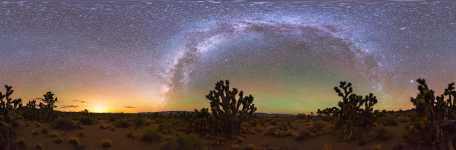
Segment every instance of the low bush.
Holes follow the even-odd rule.
[[[300,141],[315,137],[317,134],[311,130],[307,128],[304,128],[306,129],[302,129],[301,132],[300,130],[296,137],[296,140]]]
[[[17,138],[15,143],[17,147],[18,146],[20,148],[25,148],[26,147],[26,143],[24,138],[20,137],[21,138]]]
[[[128,120],[122,119],[117,119],[119,120],[114,120],[112,123],[113,126],[117,128],[126,128],[130,127],[130,122],[129,124]]]
[[[80,129],[80,126],[72,120],[67,119],[63,118],[58,118],[54,120],[51,124],[51,125],[54,129],[67,130],[71,130]]]
[[[112,147],[112,140],[108,139],[103,139],[101,142],[102,149],[103,148],[108,148]]]
[[[68,139],[68,143],[75,147],[80,147],[81,145],[79,138],[75,137],[69,137]]]
[[[142,127],[146,125],[146,119],[145,119],[141,117],[136,117],[132,119],[133,125],[137,128],[138,128]]]
[[[189,135],[179,134],[179,135],[163,144],[161,148],[163,150],[203,150],[207,149],[202,140],[195,136],[191,135]]]
[[[53,140],[53,141],[55,144],[59,144],[63,143],[63,139],[60,137],[55,137]]]
[[[82,125],[92,125],[96,123],[96,119],[95,119],[91,117],[84,116],[80,118],[79,121]]]
[[[42,144],[38,143],[36,145],[35,143],[34,149],[38,150],[42,150],[43,148]]]
[[[159,133],[156,129],[152,129],[151,128],[144,130],[144,131],[141,137],[141,140],[147,142],[159,142],[161,141],[163,137],[160,132]]]

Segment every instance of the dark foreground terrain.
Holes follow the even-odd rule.
[[[352,140],[341,140],[331,121],[321,117],[301,115],[259,115],[242,125],[242,132],[240,136],[223,138],[192,131],[192,120],[182,112],[164,115],[160,114],[96,114],[74,113],[60,113],[60,118],[49,123],[21,120],[17,120],[14,124],[17,136],[16,143],[21,149],[115,149],[119,150],[126,149],[224,149],[260,149],[280,150],[293,149],[323,149],[328,150],[337,149],[406,149],[407,125],[409,120],[408,112],[387,112],[373,128],[363,131],[363,135],[357,135],[360,139]]]

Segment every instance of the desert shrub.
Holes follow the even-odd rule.
[[[129,131],[126,136],[127,138],[134,139],[136,138],[136,135],[131,131]]]
[[[72,120],[60,117],[61,118],[58,118],[51,122],[51,127],[53,127],[55,129],[65,130],[69,130],[80,129],[80,126]]]
[[[135,117],[130,121],[132,121],[134,126],[136,127],[134,128],[139,128],[145,126],[146,124],[146,119],[142,117]]]
[[[188,135],[180,134],[176,137],[164,143],[161,147],[162,150],[200,150],[207,149],[202,140],[201,140],[197,137],[192,135]]]
[[[78,132],[77,134],[78,138],[79,136],[80,138],[85,136],[84,132]]]
[[[101,142],[102,149],[103,148],[108,148],[112,147],[112,140],[108,139],[103,139]]]
[[[112,124],[114,127],[119,128],[126,128],[130,127],[130,122],[129,124],[128,120],[124,119],[118,119],[114,121],[113,120]]]
[[[84,125],[92,125],[96,123],[96,120],[94,118],[83,116],[85,117],[81,117],[79,120],[80,123]]]
[[[304,129],[300,130],[296,136],[296,140],[300,141],[315,137],[316,136],[318,135],[313,131],[307,128]]]
[[[16,139],[15,143],[18,148],[20,148],[24,149],[26,147],[26,143],[24,138],[22,137],[20,137]]]
[[[78,137],[69,137],[67,141],[69,144],[76,148],[78,148],[82,147],[81,143]]]
[[[378,128],[374,130],[375,132],[375,139],[378,141],[387,141],[392,139],[393,137],[392,133],[389,131],[384,127],[376,127]]]
[[[63,138],[62,138],[58,136],[54,138],[53,141],[55,144],[59,144],[63,143]]]
[[[112,127],[109,125],[105,124],[101,124],[100,123],[99,128],[104,130],[105,129],[109,129]]]
[[[97,118],[92,117],[87,109],[86,109],[81,112],[82,114],[83,115],[79,118],[79,122],[84,125],[91,125],[95,124],[97,120],[95,119]]]
[[[287,128],[277,127],[271,127],[266,130],[265,135],[269,136],[280,137],[284,137],[293,136],[293,131]]]
[[[49,131],[48,130],[47,128],[42,128],[41,130],[41,134],[47,135]]]
[[[38,150],[42,150],[43,148],[42,144],[38,143],[36,145],[35,143],[34,149]]]
[[[302,113],[300,113],[296,115],[296,118],[301,119],[307,119],[311,117],[307,115]]]
[[[392,116],[384,116],[386,117],[382,117],[381,122],[383,125],[388,126],[398,126],[399,124],[396,118]]]
[[[161,141],[163,137],[161,133],[156,130],[156,129],[149,128],[144,130],[142,136],[141,135],[141,140],[147,142],[159,142]]]
[[[39,134],[40,133],[37,129],[33,129],[31,132],[31,134],[35,136]]]
[[[51,132],[48,134],[49,137],[54,138],[60,136],[58,135],[60,134],[55,131]]]

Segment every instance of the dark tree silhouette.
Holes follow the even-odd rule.
[[[16,99],[13,99],[12,96],[14,92],[14,91],[12,88],[12,86],[6,85],[5,86],[5,93],[0,92],[0,110],[2,114],[3,119],[8,122],[12,119],[12,114],[10,113],[16,113],[19,108],[22,107],[22,101],[20,98]]]
[[[244,92],[239,90],[235,88],[230,89],[230,84],[228,80],[224,81],[218,81],[215,86],[215,89],[210,91],[206,97],[210,102],[210,107],[215,124],[224,134],[229,135],[239,135],[241,128],[241,124],[253,115],[253,114],[257,109],[253,103],[254,98],[252,95],[244,96]]]
[[[456,110],[455,103],[456,92],[454,87],[454,83],[450,83],[441,95],[435,97],[435,92],[431,89],[429,87],[424,79],[417,79],[418,87],[419,92],[415,98],[411,97],[411,101],[415,107],[416,116],[414,119],[414,134],[420,135],[422,136],[412,136],[415,138],[422,138],[421,140],[413,139],[415,141],[422,141],[425,143],[418,143],[421,144],[430,144],[426,142],[429,141],[433,149],[439,149],[448,146],[449,142],[456,146],[456,138],[453,136],[456,134],[454,130],[456,124],[455,121],[455,114]]]
[[[58,98],[54,96],[56,95],[50,91],[45,94],[44,93],[42,100],[41,98],[42,103],[40,103],[40,108],[44,111],[46,115],[46,119],[52,119],[54,114],[53,115],[54,110],[57,106],[55,104],[58,100]]]
[[[354,133],[355,128],[368,128],[372,127],[376,117],[374,112],[373,107],[377,102],[377,98],[371,93],[363,97],[354,93],[353,92],[352,83],[343,81],[339,83],[339,86],[333,88],[341,99],[338,103],[338,107],[327,108],[322,110],[318,110],[317,112],[320,116],[333,117],[336,119],[336,127],[342,131],[343,139],[347,140],[352,138]]]

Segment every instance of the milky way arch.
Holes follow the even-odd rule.
[[[167,68],[164,78],[165,81],[161,88],[164,100],[175,91],[184,88],[189,81],[189,74],[193,71],[193,67],[197,61],[201,59],[202,55],[216,49],[217,45],[229,40],[233,40],[232,38],[239,34],[258,33],[262,33],[280,35],[285,35],[288,37],[294,37],[297,43],[302,43],[303,45],[318,46],[316,43],[330,45],[328,49],[321,49],[315,48],[307,51],[307,53],[321,53],[325,54],[325,61],[329,61],[334,65],[338,65],[338,67],[351,67],[362,74],[368,79],[374,81],[380,80],[381,72],[381,63],[366,51],[356,47],[353,43],[340,35],[337,26],[320,24],[313,24],[291,23],[267,21],[244,21],[234,22],[219,22],[214,24],[209,27],[183,33],[183,41],[179,42],[184,45],[179,48],[171,63]],[[376,88],[381,88],[381,85],[375,84]]]

